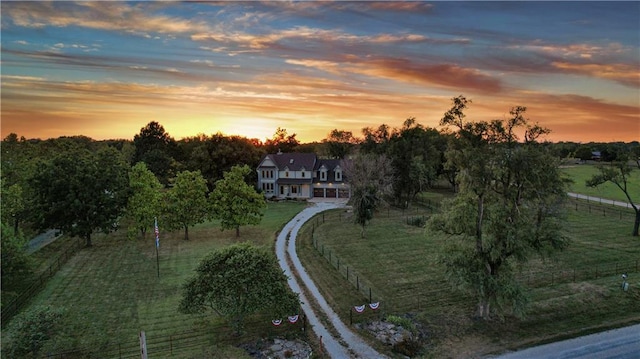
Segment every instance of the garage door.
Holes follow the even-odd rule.
[[[316,197],[324,197],[324,193],[323,188],[314,188],[313,192],[313,196]]]
[[[336,189],[334,188],[327,188],[326,191],[327,195],[325,196],[328,198],[336,198]]]
[[[347,189],[340,189],[339,188],[338,193],[339,198],[349,198],[349,190]]]

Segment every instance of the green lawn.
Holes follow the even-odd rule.
[[[572,240],[571,247],[551,259],[534,261],[523,270],[522,280],[531,285],[532,310],[524,321],[511,319],[487,324],[469,319],[474,307],[471,298],[454,291],[444,278],[444,269],[436,260],[448,238],[426,233],[424,229],[406,224],[408,219],[429,216],[432,210],[413,207],[404,211],[391,209],[380,211],[367,229],[367,239],[360,238],[360,229],[344,209],[318,216],[300,230],[298,250],[300,257],[329,302],[348,324],[352,306],[378,301],[382,302],[381,310],[354,316],[356,322],[384,315],[412,313],[428,332],[429,357],[468,357],[514,348],[628,322],[640,322],[640,284],[638,268],[640,241],[630,236],[633,217],[630,210],[614,212],[608,207],[578,205],[578,210],[569,205],[566,233]],[[66,310],[55,338],[44,350],[53,353],[69,350],[90,348],[101,357],[135,357],[139,356],[138,333],[145,330],[150,357],[242,358],[246,355],[233,345],[254,340],[265,335],[295,335],[297,328],[273,328],[269,318],[250,318],[247,333],[242,337],[232,337],[225,322],[213,315],[182,315],[177,312],[181,287],[200,260],[211,250],[242,241],[272,247],[275,239],[275,233],[307,204],[289,202],[270,204],[261,225],[241,228],[241,238],[235,238],[235,231],[221,232],[216,222],[205,223],[190,229],[190,240],[184,242],[182,230],[167,234],[160,223],[161,243],[159,254],[160,279],[157,274],[154,238],[127,240],[125,231],[94,238],[95,247],[80,250],[49,282],[31,305],[48,305]],[[622,271],[629,271],[632,288],[627,294],[619,290],[619,276]],[[421,196],[420,202],[429,205],[451,194],[445,192]],[[7,336],[3,330],[3,348]],[[46,263],[44,251],[41,263]],[[388,348],[377,348],[388,353]]]
[[[609,182],[594,188],[586,187],[586,181],[599,172],[595,165],[580,164],[563,167],[562,171],[568,175],[574,182],[569,189],[572,192],[598,197],[626,202],[628,201],[623,191],[613,184]],[[632,172],[627,185],[629,193],[634,203],[640,203],[640,170],[634,169]]]
[[[138,333],[145,330],[150,357],[193,357],[237,357],[242,354],[228,344],[253,341],[262,336],[277,334],[288,335],[296,331],[295,327],[273,328],[269,318],[250,318],[245,337],[234,337],[224,321],[211,314],[201,315],[184,315],[177,312],[182,285],[205,255],[216,248],[243,241],[249,241],[258,245],[273,246],[276,232],[307,204],[301,203],[270,203],[261,225],[241,227],[241,238],[235,238],[235,231],[221,231],[215,224],[205,223],[190,230],[190,241],[183,241],[183,231],[165,233],[160,222],[159,279],[157,274],[155,240],[150,236],[145,240],[126,240],[126,230],[104,236],[96,236],[93,247],[80,250],[49,282],[30,305],[47,305],[65,310],[65,314],[55,338],[44,350],[51,353],[88,348],[102,357],[139,357]],[[7,337],[3,330],[3,341]]]
[[[572,240],[571,248],[545,261],[538,260],[523,269],[522,280],[532,286],[531,297],[533,301],[528,317],[522,321],[509,318],[504,322],[493,322],[490,326],[470,320],[474,307],[472,299],[454,290],[446,281],[443,267],[436,260],[447,240],[445,236],[429,234],[423,229],[405,224],[407,217],[429,215],[426,211],[381,211],[367,229],[367,239],[360,238],[360,228],[353,224],[345,211],[336,211],[318,218],[303,229],[298,251],[309,271],[314,274],[319,285],[345,321],[349,322],[349,311],[352,306],[369,303],[369,288],[373,302],[382,302],[379,315],[413,313],[431,334],[429,354],[435,357],[462,357],[475,356],[532,344],[555,337],[561,337],[630,321],[640,322],[640,284],[638,268],[640,257],[640,241],[629,236],[633,218],[631,212],[618,216],[603,216],[601,212],[589,213],[584,206],[569,210],[566,233]],[[635,280],[632,292],[623,293],[619,289],[621,271],[628,271]],[[313,227],[315,242],[310,239]],[[355,320],[370,318],[370,314],[361,317]],[[345,279],[349,267],[349,281]]]

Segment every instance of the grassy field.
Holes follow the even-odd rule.
[[[534,261],[522,271],[522,280],[531,286],[532,309],[526,319],[486,323],[470,320],[473,304],[471,298],[453,290],[444,278],[444,269],[436,260],[447,238],[428,234],[421,228],[407,224],[413,219],[429,217],[431,209],[414,207],[404,211],[390,209],[381,211],[367,229],[367,239],[362,239],[348,212],[338,211],[319,216],[301,229],[298,249],[301,259],[326,297],[345,322],[370,319],[388,314],[412,314],[428,335],[427,357],[470,357],[524,346],[630,322],[640,322],[640,283],[638,269],[640,241],[629,236],[633,219],[631,210],[619,211],[572,201],[565,233],[572,238],[572,245],[554,258]],[[45,349],[48,353],[81,349],[77,358],[90,351],[101,353],[101,357],[135,357],[139,356],[138,333],[145,330],[150,356],[155,357],[243,358],[247,355],[233,345],[256,340],[265,334],[295,335],[297,329],[274,328],[267,318],[250,318],[247,333],[242,337],[232,337],[225,322],[211,314],[196,316],[176,313],[182,286],[202,257],[212,250],[241,241],[267,246],[273,246],[276,231],[306,205],[304,203],[271,203],[260,226],[242,227],[240,240],[233,231],[221,232],[217,223],[209,222],[190,229],[190,241],[183,241],[183,231],[167,233],[161,230],[158,279],[154,239],[130,241],[124,231],[94,238],[95,247],[80,250],[50,281],[30,306],[47,305],[65,310],[61,330]],[[616,188],[588,189],[583,182],[597,170],[593,166],[582,165],[563,169],[576,180],[571,191],[624,201],[622,192]],[[68,246],[73,239],[64,239],[35,254],[41,269],[45,268],[59,250]],[[351,307],[371,302],[382,302],[381,310],[354,317],[350,315]],[[447,191],[424,194],[416,203],[431,205],[452,194]],[[619,290],[621,271],[629,271],[632,288],[627,294]],[[637,170],[634,177],[636,192],[640,191],[640,177]],[[390,353],[388,348],[375,344],[383,352]]]
[[[628,201],[622,190],[612,183],[606,183],[597,187],[593,188],[585,186],[586,181],[599,172],[595,165],[581,164],[576,165],[566,166],[561,170],[573,179],[574,183],[571,184],[570,191],[573,192],[598,197],[626,202]],[[635,203],[640,203],[640,170],[636,169],[631,172],[628,185],[628,190],[632,198]]]
[[[127,240],[125,231],[95,238],[93,247],[80,250],[50,281],[32,302],[30,306],[45,305],[63,309],[65,314],[58,333],[43,351],[52,353],[80,349],[86,349],[105,357],[139,357],[138,333],[145,330],[150,357],[245,357],[243,353],[229,344],[254,341],[265,333],[288,335],[300,331],[296,327],[274,328],[270,322],[271,318],[250,318],[245,337],[232,337],[225,322],[211,314],[201,315],[184,315],[176,312],[181,295],[181,287],[204,255],[217,248],[242,241],[249,241],[258,245],[273,246],[276,232],[307,204],[301,203],[271,203],[261,225],[241,228],[241,237],[237,239],[234,231],[221,232],[216,223],[207,223],[197,226],[190,231],[190,241],[183,241],[183,232],[164,233],[160,222],[161,240],[159,254],[159,279],[157,273],[154,239],[150,236],[145,240]],[[3,331],[3,340],[7,337]]]
[[[369,288],[373,302],[382,302],[379,315],[411,313],[429,334],[429,357],[471,357],[520,347],[632,321],[640,322],[640,274],[637,269],[640,256],[640,241],[629,235],[633,217],[631,211],[615,216],[605,216],[595,210],[591,213],[581,204],[578,208],[569,210],[566,233],[573,240],[570,248],[550,259],[534,261],[523,270],[522,280],[530,284],[532,304],[530,314],[523,320],[508,318],[503,322],[493,322],[489,325],[469,319],[474,309],[472,299],[452,290],[445,280],[444,269],[436,260],[447,238],[426,233],[423,229],[407,224],[407,218],[430,215],[428,211],[381,211],[367,230],[367,239],[360,238],[360,229],[352,223],[348,212],[338,211],[320,217],[302,229],[298,251],[309,271],[315,273],[319,286],[346,322],[350,320],[349,313],[351,306],[369,303]],[[633,290],[625,294],[619,289],[620,275],[623,271],[629,272]],[[345,280],[348,267],[349,281]]]

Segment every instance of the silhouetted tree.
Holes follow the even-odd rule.
[[[135,135],[133,140],[133,144],[135,148],[131,164],[142,162],[146,164],[149,170],[155,174],[163,185],[167,185],[175,170],[177,165],[175,159],[177,148],[175,141],[158,122],[153,121],[148,123],[145,127],[141,128],[140,133]]]

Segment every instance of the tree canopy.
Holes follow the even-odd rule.
[[[176,166],[175,159],[177,152],[177,146],[175,141],[158,122],[153,121],[148,123],[145,127],[141,128],[140,133],[134,136],[133,143],[135,149],[133,154],[132,163],[144,162],[147,166],[158,178],[161,183],[165,185],[169,184],[169,179],[173,176]]]
[[[131,221],[129,228],[129,235],[133,237],[138,230],[144,238],[148,229],[152,227],[154,223],[154,219],[162,213],[161,200],[162,193],[160,191],[163,187],[155,176],[146,166],[145,162],[139,162],[129,170],[129,181],[130,195],[128,199],[127,210],[127,216]]]
[[[366,225],[373,217],[374,212],[389,194],[391,194],[393,186],[393,175],[391,172],[391,162],[385,155],[369,154],[362,154],[349,161],[345,161],[345,173],[351,186],[352,194],[350,201],[353,205],[355,223],[362,226],[361,236],[364,238]]]
[[[241,331],[244,318],[248,315],[260,312],[271,315],[272,319],[295,314],[299,312],[299,301],[298,294],[292,292],[287,285],[287,277],[278,265],[275,256],[264,249],[245,243],[231,246],[212,252],[201,261],[195,271],[195,276],[187,281],[183,288],[183,295],[179,308],[182,313],[199,313],[210,309],[219,315],[231,321],[236,331]]]
[[[117,228],[118,219],[126,205],[128,189],[127,173],[129,168],[122,158],[120,152],[110,147],[101,147],[96,153],[85,149],[76,149],[58,153],[50,160],[41,160],[30,183],[35,193],[35,212],[38,216],[35,223],[39,230],[54,228],[61,229],[67,234],[84,238],[87,246],[91,246],[91,236],[94,229],[107,233]]]
[[[180,171],[173,182],[173,187],[166,193],[165,197],[164,218],[169,228],[176,229],[183,228],[185,234],[184,239],[189,240],[188,231],[189,227],[203,222],[207,219],[209,211],[207,196],[208,191],[205,180],[202,176],[199,171]]]
[[[329,158],[344,159],[349,154],[358,142],[351,131],[347,131],[335,129],[333,129],[329,134],[327,138],[323,141],[327,147],[327,153]]]
[[[203,135],[188,138],[178,142],[179,146],[183,149],[184,161],[183,166],[192,171],[200,170],[203,176],[206,180],[210,192],[215,188],[215,182],[223,178],[223,174],[231,169],[234,165],[247,165],[253,168],[257,167],[263,152],[257,148],[252,140],[238,136],[226,136],[220,133],[217,133],[209,136]],[[257,174],[253,173],[252,180],[257,180]]]
[[[442,213],[433,216],[429,222],[430,228],[452,235],[451,246],[441,259],[446,266],[449,278],[458,285],[474,294],[477,299],[477,316],[487,319],[496,314],[512,313],[518,315],[524,314],[528,300],[525,289],[516,279],[515,275],[518,265],[529,260],[533,254],[545,255],[567,246],[568,242],[560,231],[566,187],[558,166],[558,161],[536,142],[537,138],[548,131],[536,125],[530,125],[524,117],[525,107],[514,107],[510,113],[512,117],[505,121],[497,120],[490,122],[468,122],[464,120],[464,109],[469,102],[463,97],[454,98],[454,105],[443,117],[442,124],[457,128],[455,139],[446,156],[459,170],[457,178],[460,184],[459,194],[452,200],[444,205]],[[516,132],[524,127],[525,142],[519,142]]]
[[[3,298],[3,302],[7,301],[7,294],[13,291],[18,285],[32,274],[33,267],[31,258],[27,255],[25,247],[26,241],[20,232],[16,233],[8,226],[3,222],[0,223],[1,229],[1,262],[1,287]]]
[[[240,236],[240,226],[260,223],[263,216],[266,205],[264,197],[260,194],[251,186],[245,182],[245,177],[252,171],[249,167],[245,165],[232,167],[230,171],[225,172],[223,179],[216,182],[216,186],[210,197],[214,218],[221,220],[221,229],[236,229],[236,237]]]
[[[278,127],[275,133],[271,139],[267,139],[264,145],[265,149],[267,153],[276,153],[280,151],[284,153],[291,152],[301,144],[296,138],[296,134],[289,135],[286,129]]]

